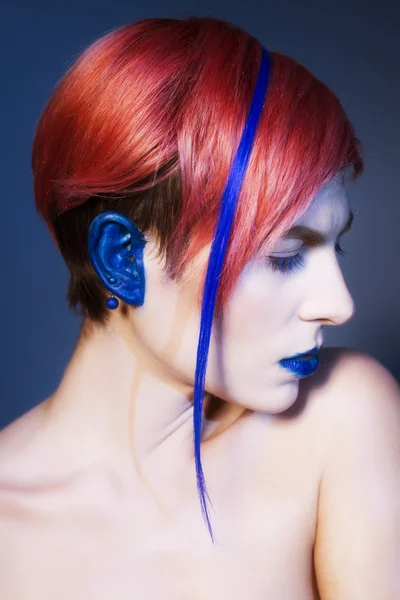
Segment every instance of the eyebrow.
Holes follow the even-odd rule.
[[[283,235],[283,239],[293,239],[293,238],[302,240],[306,245],[311,246],[317,246],[323,244],[327,242],[327,237],[319,231],[308,227],[303,225],[296,225],[291,228]],[[339,237],[351,229],[354,218],[354,214],[351,209],[349,215],[347,222],[343,228],[340,232],[338,237]]]

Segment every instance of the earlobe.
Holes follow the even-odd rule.
[[[114,295],[131,305],[140,305],[144,304],[145,286],[145,273],[143,259],[143,251],[146,241],[144,235],[130,219],[117,212],[109,211],[96,217],[91,223],[88,234],[88,251],[91,262],[102,284]],[[115,298],[113,304],[110,308],[115,308]]]

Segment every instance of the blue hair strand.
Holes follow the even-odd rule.
[[[224,262],[238,198],[248,163],[265,99],[270,75],[271,59],[267,50],[263,47],[259,71],[251,104],[240,142],[230,170],[221,201],[220,208],[210,252],[203,293],[194,387],[194,411],[193,415],[194,427],[194,450],[197,486],[200,499],[202,513],[208,528],[213,544],[215,540],[207,508],[206,496],[215,513],[207,491],[201,463],[200,450],[206,370],[218,285]]]

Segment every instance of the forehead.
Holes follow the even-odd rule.
[[[319,230],[327,235],[339,229],[346,223],[350,211],[348,198],[342,177],[337,178],[326,184],[318,191],[308,209],[299,222],[299,224],[305,225]]]

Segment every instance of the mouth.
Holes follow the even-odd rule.
[[[318,354],[320,347],[316,347],[305,352],[297,354],[291,357],[286,358],[279,361],[280,366],[294,374],[296,377],[301,378],[307,377],[313,374],[317,370],[319,362],[319,358]]]

